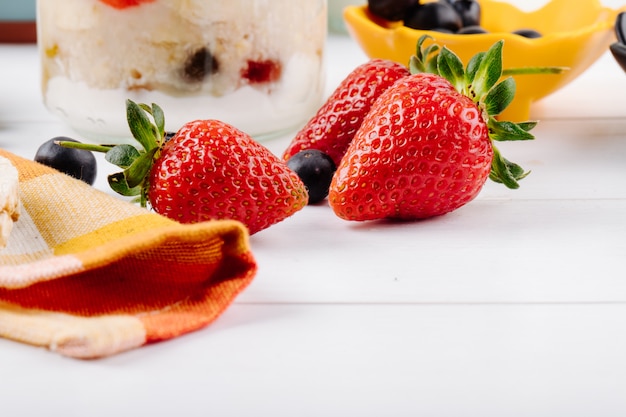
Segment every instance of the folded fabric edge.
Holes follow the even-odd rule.
[[[250,252],[249,235],[247,228],[240,222],[233,220],[214,220],[192,224],[182,224],[173,222],[156,227],[133,235],[123,236],[116,240],[112,240],[102,245],[96,250],[85,251],[74,254],[83,261],[85,268],[89,269],[108,265],[129,256],[148,250],[152,250],[175,239],[182,244],[203,241],[210,238],[218,238],[224,241],[224,246],[227,250],[228,254],[237,255]],[[144,216],[154,216],[163,217],[155,213],[150,213]],[[134,221],[131,217],[130,221]]]
[[[164,309],[139,313],[106,313],[94,316],[81,316],[67,311],[42,309],[16,305],[9,301],[0,301],[0,337],[47,348],[62,355],[75,358],[92,359],[108,356],[147,344],[171,339],[207,326],[217,319],[249,284],[255,275],[257,267],[248,245],[246,229],[238,222],[220,221],[207,225],[191,225],[169,228],[167,233],[157,233],[157,237],[150,244],[138,247],[138,253],[168,240],[168,236],[181,237],[191,240],[219,236],[224,240],[222,267],[226,271],[214,273],[226,281],[218,281],[200,294]],[[100,260],[91,264],[90,268],[97,268]],[[74,255],[54,257],[65,259],[74,257]],[[85,268],[74,275],[83,273],[89,269]],[[104,251],[115,258],[116,254]],[[181,234],[181,228],[187,232]]]
[[[225,240],[225,247],[234,255],[250,252],[248,231],[242,223],[232,220],[216,220],[193,224],[180,224],[166,219],[155,213],[147,213],[133,218],[129,218],[122,221],[137,222],[141,217],[145,221],[153,217],[158,221],[165,220],[163,224],[154,223],[156,227],[107,241],[96,248],[89,248],[78,253],[60,255],[26,264],[0,266],[0,287],[10,289],[23,288],[41,282],[61,278],[114,263],[147,250],[153,250],[173,239],[187,242],[218,237]]]
[[[5,338],[39,347],[43,347],[62,355],[80,359],[92,359],[111,355],[142,346],[146,343],[146,331],[140,319],[127,315],[115,315],[95,317],[81,317],[63,313],[23,308],[12,304],[0,301],[0,336]]]

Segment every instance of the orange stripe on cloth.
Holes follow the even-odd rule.
[[[242,283],[231,279],[221,281],[196,293],[193,297],[189,297],[177,303],[171,305],[155,314],[141,314],[137,316],[145,325],[147,343],[169,339],[182,334],[207,326],[223,313],[230,304],[233,294],[238,294],[243,288]],[[217,276],[226,276],[242,273],[231,270],[224,269],[218,272]],[[229,265],[229,269],[237,267],[234,263],[225,262],[224,265]]]
[[[12,163],[18,171],[19,179],[20,183],[30,180],[39,176],[59,172],[51,168],[44,165],[35,163],[32,161],[18,156],[2,149],[0,149],[0,156],[10,159]]]

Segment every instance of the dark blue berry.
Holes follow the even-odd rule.
[[[455,9],[461,18],[463,26],[479,26],[481,17],[481,10],[480,6],[478,2],[474,0],[458,0],[453,3],[454,10]]]
[[[43,143],[36,152],[34,159],[35,161],[55,169],[91,185],[95,182],[97,171],[97,162],[95,157],[92,152],[85,150],[62,147],[54,142],[60,141],[79,142],[76,140],[65,137],[55,137]]]
[[[297,152],[287,162],[287,166],[297,174],[307,188],[309,196],[308,204],[315,204],[325,199],[328,194],[331,181],[336,168],[332,159],[326,154],[318,150],[312,149]]]
[[[368,0],[368,8],[371,13],[386,20],[395,21],[403,20],[410,9],[418,3],[418,0]]]
[[[538,31],[531,29],[520,29],[515,31],[512,33],[528,38],[539,38],[542,36]]]
[[[404,22],[405,26],[415,29],[422,30],[436,30],[455,33],[462,27],[462,22],[461,18],[452,5],[441,0],[440,2],[435,2],[420,4],[413,8],[407,15]]]
[[[206,77],[211,75],[217,72],[219,68],[218,62],[213,54],[205,47],[201,47],[193,52],[187,59],[184,64],[182,75],[185,80],[191,83],[196,83],[204,81]]]
[[[618,14],[615,20],[615,32],[618,42],[622,44],[626,44],[626,12],[622,12]]]

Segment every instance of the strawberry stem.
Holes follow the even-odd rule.
[[[54,141],[54,144],[64,147],[85,150],[95,152],[105,153],[111,150],[115,146],[111,145],[99,145],[82,143],[78,142],[64,141]]]
[[[526,75],[549,74],[547,75],[556,74],[560,74],[570,69],[567,67],[521,67],[519,68],[512,68],[503,70],[503,75]]]

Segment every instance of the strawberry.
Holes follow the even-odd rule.
[[[112,189],[125,196],[136,196],[143,207],[149,204],[158,213],[182,223],[192,223],[217,219],[232,219],[244,223],[253,234],[287,218],[305,206],[308,199],[306,188],[295,172],[269,150],[245,133],[225,123],[215,120],[198,120],[187,123],[172,137],[166,141],[163,112],[157,105],[138,105],[128,99],[127,112],[131,131],[143,149],[126,144],[111,146],[92,145],[61,142],[63,146],[106,152],[105,159],[125,170],[109,176],[109,183]],[[152,115],[155,124],[151,123],[148,115]]]
[[[512,188],[519,187],[518,181],[528,174],[518,165],[503,158],[493,143],[494,140],[528,140],[534,137],[528,132],[535,126],[536,122],[512,123],[494,118],[513,100],[515,85],[512,77],[502,79],[502,42],[498,42],[485,53],[481,53],[472,59],[466,69],[456,54],[444,47],[439,54],[436,44],[422,50],[424,36],[418,43],[418,53],[410,62],[412,75],[404,78],[382,93],[365,118],[337,169],[330,186],[328,203],[339,217],[350,220],[369,220],[385,218],[418,219],[445,214],[466,204],[476,197],[488,178]],[[557,72],[561,69],[520,69],[518,73]]]
[[[296,135],[283,154],[283,159],[287,160],[301,150],[316,149],[330,156],[335,164],[338,165],[354,135],[377,97],[398,80],[410,74],[406,66],[388,60],[372,59],[353,70],[340,84],[318,111]]]
[[[99,1],[112,7],[118,9],[125,9],[127,8],[141,5],[143,3],[150,3],[156,0],[99,0]]]
[[[330,187],[330,203],[337,215],[349,220],[368,220],[389,217],[405,219],[428,217],[452,211],[475,197],[488,177],[493,153],[488,135],[488,128],[475,104],[467,97],[459,94],[447,80],[432,74],[415,74],[402,81],[380,97],[355,137],[336,173]]]

